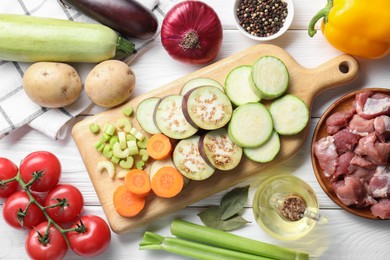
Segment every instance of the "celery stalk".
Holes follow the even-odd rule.
[[[181,220],[174,220],[171,225],[171,233],[177,237],[194,241],[231,250],[243,252],[249,254],[277,259],[282,259],[286,260],[291,259],[297,260],[304,259],[308,259],[308,253],[296,251],[279,246],[243,237],[223,231],[217,229],[199,225]]]
[[[160,235],[150,232],[146,231],[144,235],[143,239],[140,243],[139,250],[162,250],[179,255],[185,256],[197,259],[212,260],[216,259],[235,260],[253,260],[270,259],[268,258],[262,257],[249,254],[216,247],[211,246],[193,242],[178,238],[172,237],[164,237]]]

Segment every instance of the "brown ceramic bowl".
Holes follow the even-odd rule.
[[[314,143],[320,139],[328,135],[326,129],[326,121],[329,116],[334,113],[344,111],[350,109],[355,98],[355,94],[368,89],[361,89],[347,94],[336,101],[327,109],[321,117],[315,129],[312,141],[311,152],[311,157],[313,169],[318,182],[324,191],[328,196],[331,199],[338,205],[345,210],[351,213],[364,218],[370,219],[374,219],[381,220],[373,216],[369,208],[362,208],[350,207],[343,204],[338,198],[335,193],[331,184],[325,176],[314,153]],[[390,94],[390,89],[378,88],[368,88],[375,92]]]

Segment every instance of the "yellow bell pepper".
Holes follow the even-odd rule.
[[[313,18],[310,22],[308,32],[312,38],[316,32],[314,27],[318,20],[323,19],[321,30],[328,41],[337,49],[348,54],[354,55],[370,59],[375,59],[383,57],[390,53],[390,0],[328,0],[326,7],[320,10]]]

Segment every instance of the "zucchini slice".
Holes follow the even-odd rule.
[[[179,95],[170,95],[163,98],[157,106],[155,110],[154,117],[155,122],[159,130],[164,134],[169,137],[173,139],[183,139],[191,136],[196,133],[198,129],[194,127],[188,122],[183,113],[182,106],[183,100],[183,96]]]
[[[137,106],[136,113],[136,118],[143,130],[150,134],[156,134],[161,133],[161,132],[156,125],[154,119],[154,112],[157,105],[160,101],[160,98],[156,97],[152,97],[144,100]]]
[[[260,92],[262,98],[269,100],[274,99],[284,94],[287,89],[289,82],[289,78],[290,78],[288,70],[284,63],[279,59],[273,56],[263,56],[256,61],[252,68],[252,78],[255,85]]]
[[[203,87],[198,87],[192,90],[185,95],[183,101],[183,110],[184,114],[189,122],[195,126],[197,126],[200,128],[208,130],[212,130],[220,128],[226,125],[229,121],[231,117],[233,108],[231,103],[228,97],[218,88],[211,86],[201,86]]]
[[[180,94],[184,96],[186,93],[195,88],[202,86],[213,86],[218,88],[224,91],[224,89],[222,85],[220,83],[213,79],[204,77],[199,77],[201,78],[195,78],[188,81],[183,86]]]
[[[212,165],[217,169],[222,170],[229,170],[233,169],[240,163],[242,156],[242,148],[240,147],[231,140],[227,133],[227,131],[224,127],[216,130],[210,131],[201,137],[199,144],[199,149],[203,157]]]
[[[256,148],[245,148],[243,149],[244,153],[248,159],[249,159],[256,162],[265,163],[272,161],[280,151],[280,139],[278,133],[274,130],[270,138],[262,145]]]
[[[262,99],[259,91],[254,84],[251,76],[252,66],[244,65],[236,68],[231,71],[228,75],[225,82],[225,92],[233,104],[237,106],[253,102],[258,102]]]
[[[186,177],[192,180],[203,180],[208,178],[216,171],[204,160],[199,151],[198,146],[200,138],[197,134],[189,138],[181,140],[176,146],[173,153],[173,161],[177,169]]]
[[[245,147],[252,148],[258,147],[267,141],[270,137],[272,133],[273,129],[273,122],[270,113],[264,105],[260,103],[249,103],[238,107],[234,111],[231,120],[228,126],[228,132],[229,136],[235,143],[241,147]]]
[[[281,135],[292,135],[296,134],[300,132],[305,128],[308,123],[309,119],[309,109],[303,100],[291,94],[288,94],[272,102],[269,108],[271,115],[273,119],[274,125],[275,130]]]

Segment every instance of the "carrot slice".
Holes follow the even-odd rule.
[[[140,196],[146,196],[150,193],[151,189],[150,177],[149,176],[145,171],[138,169],[133,169],[129,171],[125,177],[125,178],[124,182],[128,190],[134,194]]]
[[[114,207],[118,214],[124,217],[131,217],[135,216],[141,212],[145,205],[146,197],[142,197],[135,195],[128,190],[125,185],[121,185],[117,187],[117,188],[114,192],[113,199]]]
[[[151,182],[151,186],[153,191],[157,196],[165,198],[170,198],[176,196],[183,189],[184,181],[182,174],[175,168],[171,166],[166,166],[159,169],[153,177]]]
[[[169,138],[166,135],[162,134],[155,134],[148,140],[147,147],[147,151],[150,157],[151,157],[156,160],[161,160],[165,159],[170,156],[172,149],[172,145]]]

